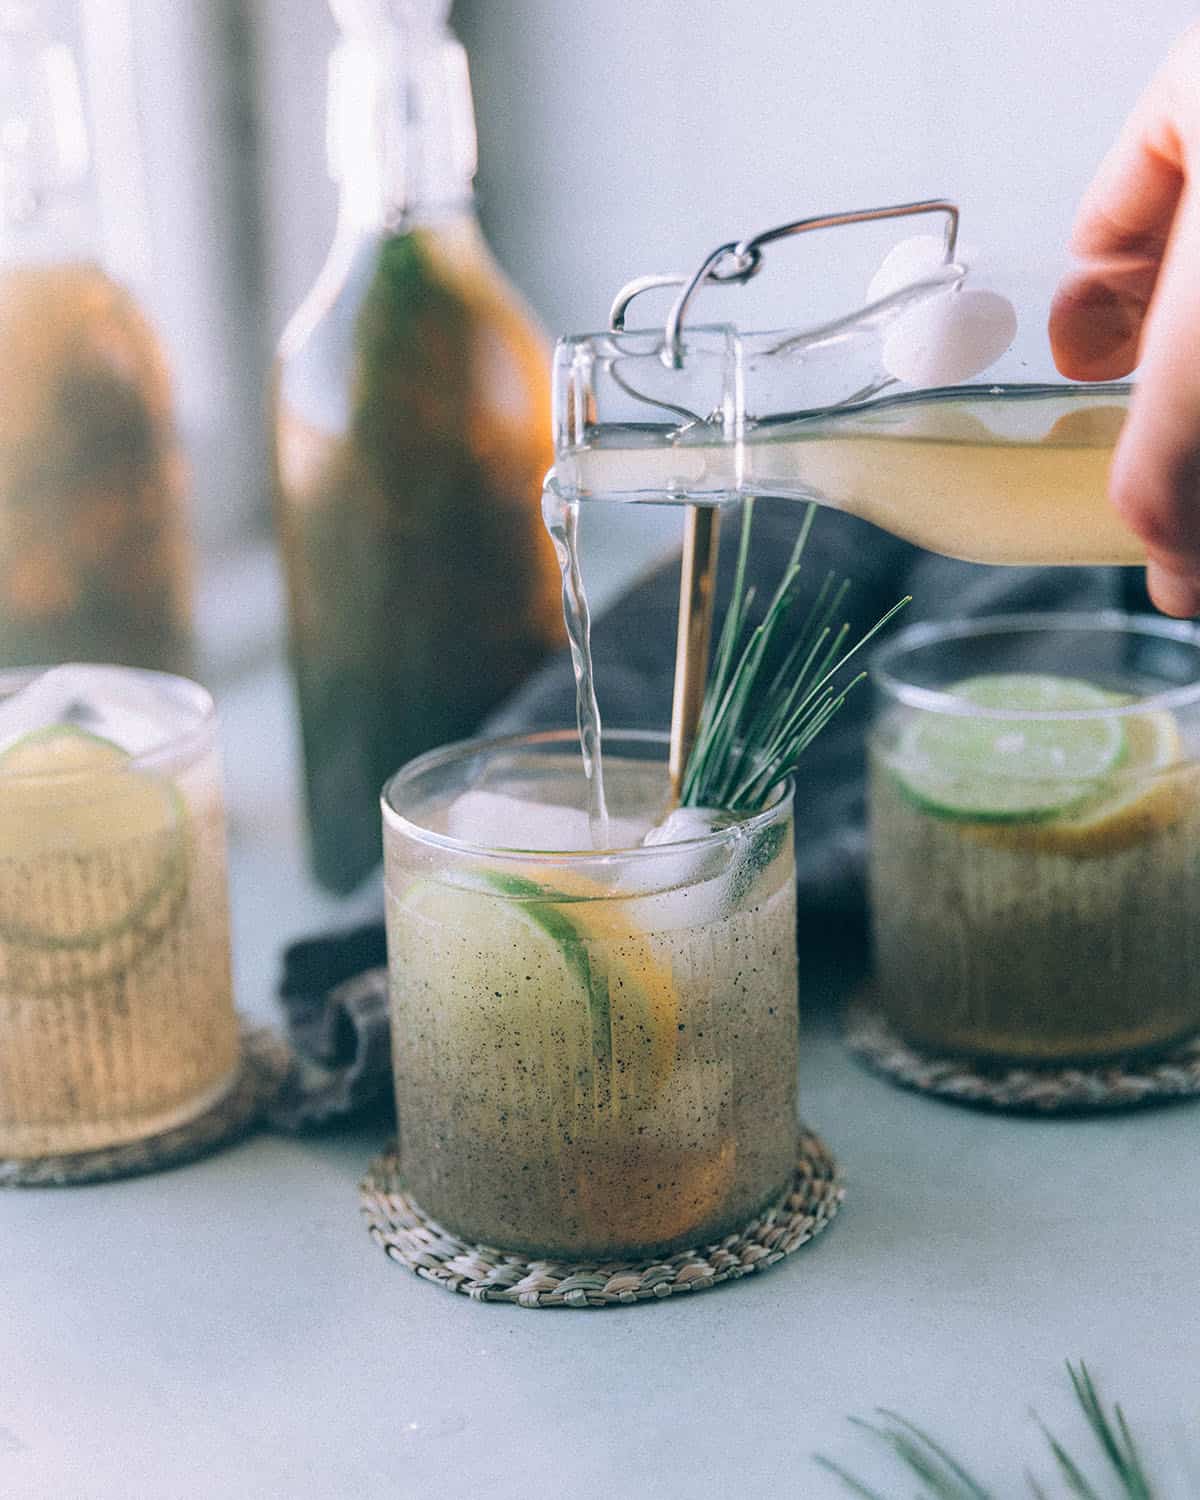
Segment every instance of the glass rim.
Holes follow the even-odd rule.
[[[127,775],[129,771],[158,771],[174,766],[184,767],[193,763],[214,741],[217,718],[216,706],[212,693],[192,679],[168,672],[109,663],[83,663],[80,665],[97,665],[127,673],[171,691],[195,713],[193,722],[150,749],[129,755],[125,761],[109,768],[14,772],[4,770],[0,750],[0,783],[55,786],[94,782],[102,786],[107,778]],[[52,668],[44,666],[0,669],[0,702]],[[44,732],[40,729],[30,731],[31,735]],[[45,725],[46,731],[58,726]]]
[[[1200,653],[1195,677],[1190,683],[1167,687],[1122,703],[1072,710],[1050,710],[985,708],[944,689],[927,688],[908,681],[893,669],[898,659],[923,648],[984,637],[1055,631],[1150,637],[1200,649],[1200,626],[1192,622],[1112,609],[1091,611],[1034,611],[922,622],[907,626],[872,655],[869,674],[875,687],[905,706],[949,716],[1007,722],[1098,721],[1184,707],[1200,702]]]
[[[790,776],[766,808],[709,833],[668,843],[617,848],[570,850],[544,850],[485,844],[438,833],[413,820],[394,805],[394,792],[429,772],[478,754],[513,749],[572,746],[579,754],[579,734],[574,727],[517,732],[499,736],[480,736],[448,743],[413,758],[391,775],[381,790],[380,803],[385,826],[413,841],[459,855],[528,863],[534,861],[556,867],[582,863],[597,864],[637,861],[651,863],[684,850],[695,852],[734,844],[790,814],[795,790]],[[663,731],[614,728],[602,730],[602,751],[613,753],[611,746],[619,742],[669,748],[669,736]]]

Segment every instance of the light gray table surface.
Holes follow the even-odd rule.
[[[864,1074],[823,1024],[807,1031],[802,1064],[802,1110],[840,1155],[849,1187],[845,1209],[821,1240],[766,1274],[690,1298],[615,1310],[532,1312],[449,1296],[390,1263],[368,1238],[358,1218],[356,1180],[381,1140],[362,1130],[300,1141],[264,1135],[181,1170],[98,1187],[0,1192],[0,1495],[13,1500],[244,1500],[351,1497],[367,1500],[690,1500],[760,1494],[810,1500],[846,1493],[809,1458],[820,1450],[911,1498],[913,1491],[845,1419],[890,1404],[950,1439],[1002,1496],[1020,1494],[1020,1465],[1050,1474],[1029,1406],[1086,1451],[1061,1364],[1082,1354],[1136,1422],[1170,1496],[1200,1496],[1200,1197],[1197,1193],[1200,1106],[1058,1123],[991,1117],[916,1098]],[[302,879],[290,703],[281,673],[272,670],[224,696],[238,992],[243,1010],[266,1016],[282,941],[369,910],[373,895],[342,905],[318,896]]]

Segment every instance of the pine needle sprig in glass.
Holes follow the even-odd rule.
[[[744,815],[760,810],[866,675],[863,671],[848,681],[841,678],[844,668],[909,600],[901,600],[848,650],[849,626],[837,620],[850,585],[828,574],[777,667],[770,669],[779,642],[793,629],[802,583],[802,561],[817,507],[809,505],[781,579],[758,626],[748,627],[755,590],[746,583],[753,515],[753,500],[745,502],[731,599],[724,620],[680,797],[682,805],[716,808]]]

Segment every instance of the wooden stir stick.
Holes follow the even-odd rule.
[[[716,580],[720,516],[718,506],[686,507],[682,559],[672,714],[669,747],[670,807],[678,806],[686,764],[696,736],[706,686]]]

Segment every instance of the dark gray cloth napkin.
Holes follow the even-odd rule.
[[[294,943],[285,950],[279,998],[296,1063],[271,1108],[271,1123],[285,1131],[316,1127],[386,1106],[390,1100],[390,1038],[388,1025],[385,940],[382,922]]]
[[[813,591],[830,571],[854,581],[846,609],[853,628],[861,633],[905,593],[914,597],[899,623],[1025,611],[1147,607],[1139,573],[1112,569],[1039,569],[982,567],[932,556],[850,517],[828,512],[817,516],[803,566]],[[286,950],[280,996],[288,1034],[303,1062],[277,1120],[288,1129],[319,1125],[387,1104],[391,1086],[382,926],[306,940]],[[796,803],[798,909],[806,946],[838,947],[853,966],[865,964],[865,737],[873,705],[869,684],[862,685],[806,754],[797,778]],[[608,728],[660,728],[669,720],[678,596],[678,565],[671,563],[638,583],[593,625],[593,647],[602,718]],[[574,723],[574,680],[565,651],[540,670],[483,728],[499,734]],[[749,571],[760,609],[765,606],[795,537],[802,513],[794,503],[758,501]],[[727,517],[719,571],[718,620],[732,585],[737,519]]]

